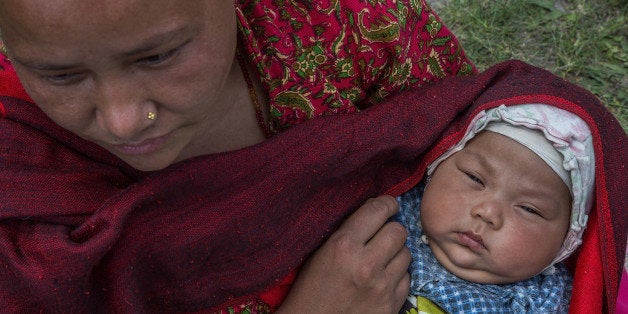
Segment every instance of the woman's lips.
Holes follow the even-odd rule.
[[[478,235],[472,232],[466,232],[462,233],[458,233],[458,237],[461,244],[468,247],[473,251],[477,252],[486,250],[486,247],[485,247],[483,242],[481,236]]]
[[[148,139],[136,144],[122,144],[114,145],[115,149],[126,155],[140,155],[149,154],[156,151],[161,148],[166,141],[169,135],[165,135],[159,137]]]

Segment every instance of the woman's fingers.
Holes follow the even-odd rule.
[[[364,205],[348,218],[337,232],[342,233],[346,232],[364,245],[374,236],[391,216],[398,212],[398,205],[395,199],[390,196],[385,195],[367,200]]]
[[[389,196],[381,196],[368,201],[353,214],[346,221],[311,258],[301,271],[288,297],[279,312],[302,312],[307,309],[314,313],[335,313],[352,312],[395,313],[401,308],[409,290],[409,277],[407,270],[410,260],[410,254],[404,244],[407,234],[404,228],[399,224],[386,221],[399,210],[396,200]]]
[[[399,281],[395,291],[396,295],[395,300],[396,298],[396,303],[394,304],[393,309],[397,309],[397,312],[402,308],[409,294],[410,288],[410,284],[411,278],[409,272],[404,272],[403,276],[400,281]]]
[[[410,276],[408,272],[408,268],[411,262],[411,255],[409,250],[405,244],[407,236],[407,232],[403,226],[395,222],[390,222],[385,224],[380,231],[366,244],[371,255],[380,255],[374,259],[379,260],[384,266],[384,273],[388,276],[390,281],[396,283],[394,290],[396,302],[395,308],[401,308],[406,299],[409,292],[410,280]]]
[[[365,247],[368,252],[384,262],[384,265],[388,265],[395,256],[401,251],[406,248],[405,244],[407,237],[407,231],[400,223],[394,222],[389,222],[384,224],[370,240],[366,243]]]
[[[386,268],[387,272],[393,277],[393,281],[398,283],[395,289],[396,300],[397,299],[399,303],[396,304],[396,308],[401,308],[407,297],[409,293],[410,285],[410,275],[408,272],[408,268],[411,262],[411,255],[409,249],[404,245],[403,247],[388,264]]]

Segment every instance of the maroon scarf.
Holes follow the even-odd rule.
[[[301,264],[347,216],[368,198],[384,193],[398,195],[419,182],[427,164],[460,138],[470,118],[480,110],[504,104],[547,103],[576,113],[591,125],[596,153],[596,201],[580,252],[571,259],[576,276],[571,311],[593,313],[614,308],[626,241],[626,192],[628,139],[618,123],[592,94],[543,70],[514,61],[502,63],[472,78],[450,78],[419,90],[408,90],[362,113],[316,118],[255,146],[237,151],[198,157],[152,173],[138,172],[97,146],[79,138],[55,125],[22,92],[12,71],[0,71],[0,131],[0,306],[7,311],[134,312],[197,311],[257,294],[271,286]]]

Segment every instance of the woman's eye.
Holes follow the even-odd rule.
[[[61,73],[63,74],[47,75],[42,75],[43,78],[54,84],[61,85],[70,84],[75,82],[79,80],[81,76],[79,73]]]
[[[483,186],[484,186],[484,185],[483,181],[474,175],[469,173],[465,173],[469,179],[470,179],[474,182]]]
[[[159,65],[167,61],[177,54],[176,53],[180,50],[177,48],[167,52],[150,56],[142,58],[136,61],[137,63],[150,66],[153,65]]]

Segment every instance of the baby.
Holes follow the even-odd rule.
[[[592,203],[594,179],[594,160],[591,133],[584,121],[575,115],[559,108],[541,104],[526,104],[508,107],[502,106],[482,112],[473,119],[463,138],[429,166],[423,183],[399,197],[400,213],[397,219],[410,231],[407,243],[412,253],[410,303],[422,311],[475,312],[555,313],[568,311],[572,279],[567,269],[560,262],[574,252],[580,243]]]

